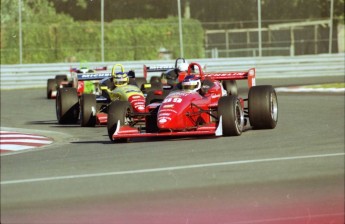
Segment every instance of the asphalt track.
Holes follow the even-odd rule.
[[[312,224],[344,224],[344,93],[339,93],[278,93],[279,109],[279,121],[275,130],[246,130],[241,137],[140,139],[124,144],[113,144],[109,142],[105,127],[82,128],[77,125],[62,126],[57,124],[55,115],[54,100],[45,100],[45,89],[29,89],[31,90],[1,91],[1,127],[9,127],[18,130],[27,130],[54,138],[55,143],[50,146],[15,154],[1,155],[1,223],[31,223],[58,224],[62,223],[179,224],[227,223],[236,224]],[[272,83],[276,86],[299,84],[309,84],[338,81],[344,81],[344,77],[326,77],[328,78],[288,80],[258,80],[258,84]]]

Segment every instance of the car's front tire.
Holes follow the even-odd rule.
[[[249,89],[248,100],[249,120],[251,125],[255,129],[272,129],[276,127],[278,119],[278,102],[276,93],[274,89],[271,85],[264,85],[260,86],[255,86]]]
[[[97,106],[96,99],[96,95],[92,94],[83,94],[80,99],[80,125],[83,127],[94,127],[96,124],[96,114]]]
[[[52,92],[56,90],[56,80],[54,79],[48,79],[47,82],[47,99],[51,99],[52,97]]]
[[[59,88],[58,91],[56,101],[56,112],[58,123],[63,124],[74,124],[78,122],[79,114],[79,103],[77,91],[75,88],[71,88],[67,87],[69,88]]]
[[[242,133],[244,125],[244,112],[239,99],[235,96],[233,95],[229,95],[231,96],[225,96],[220,98],[218,104],[218,114],[219,120],[221,116],[222,118],[222,125],[223,135],[226,136],[240,136]]]
[[[109,107],[108,113],[107,128],[109,139],[114,142],[125,142],[128,140],[126,139],[116,139],[114,140],[112,136],[117,129],[118,127],[118,121],[120,121],[120,125],[122,125],[126,124],[126,118],[128,118],[128,114],[132,111],[131,106],[129,102],[125,101],[118,101],[118,100],[112,102]]]

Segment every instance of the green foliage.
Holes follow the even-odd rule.
[[[46,63],[76,61],[101,61],[101,27],[99,22],[94,22],[90,21],[77,23],[67,19],[61,21],[44,25],[36,23],[23,22],[23,63]],[[163,47],[171,51],[172,59],[180,56],[178,25],[178,18],[169,18],[167,19],[153,19],[145,20],[141,19],[129,20],[116,20],[110,23],[105,23],[104,30],[105,61],[140,60],[145,60],[158,59],[159,49]],[[195,20],[183,20],[183,30],[184,50],[186,58],[200,58],[204,56],[203,39],[203,30],[200,23]],[[19,54],[18,25],[14,23],[2,27],[1,38],[1,64],[14,64],[19,62]]]

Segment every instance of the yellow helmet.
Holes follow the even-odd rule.
[[[112,73],[113,81],[115,86],[123,86],[128,84],[129,82],[129,78],[127,74],[127,73],[124,72],[124,68],[123,65],[119,64],[115,64],[112,69]],[[117,67],[119,67],[121,68],[121,72],[115,72],[115,68]]]

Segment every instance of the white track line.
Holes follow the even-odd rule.
[[[1,181],[0,184],[3,185],[15,184],[28,183],[48,181],[52,181],[83,178],[100,177],[108,176],[121,175],[137,174],[158,172],[167,171],[172,171],[190,169],[210,167],[223,166],[234,165],[255,163],[270,162],[285,161],[289,160],[308,159],[327,157],[343,156],[345,153],[334,153],[332,154],[306,155],[304,156],[282,157],[261,159],[249,160],[231,161],[214,163],[200,164],[180,166],[168,167],[158,168],[142,169],[138,170],[118,171],[102,173],[86,174],[72,175],[64,176],[48,177],[27,179],[17,180]]]

